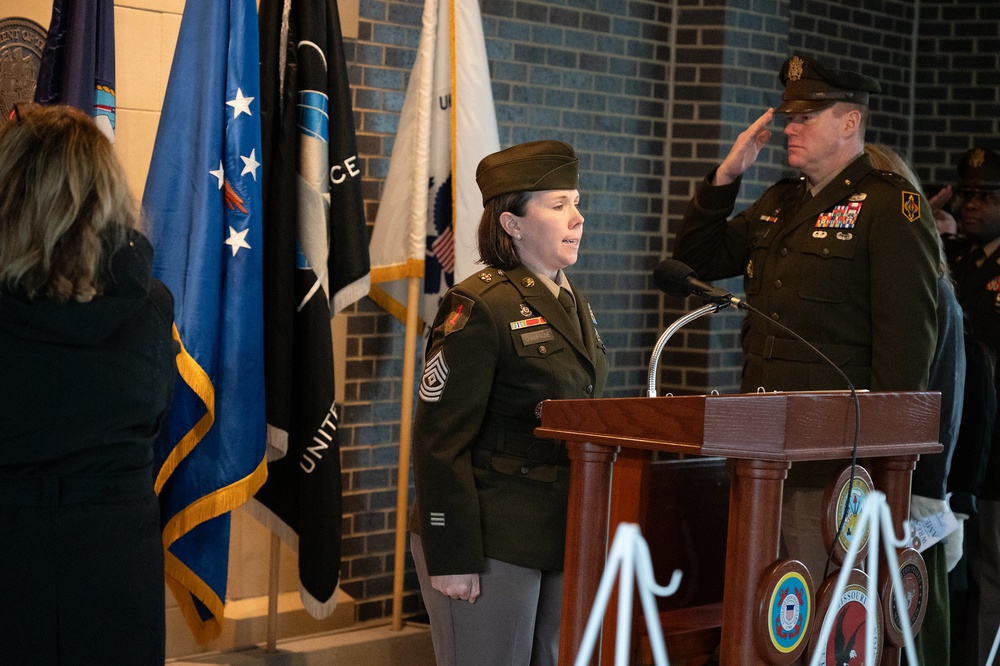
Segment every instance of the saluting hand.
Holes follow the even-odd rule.
[[[749,128],[740,134],[726,158],[716,171],[712,184],[717,186],[730,184],[743,174],[756,160],[760,151],[769,139],[772,132],[765,127],[773,121],[774,109],[770,108],[759,117]]]
[[[460,600],[467,600],[471,603],[475,603],[476,598],[480,595],[480,577],[478,573],[471,574],[460,574],[431,576],[431,584],[434,589],[453,599]]]
[[[934,217],[937,229],[939,234],[957,234],[957,223],[954,217],[944,208],[951,200],[953,196],[953,189],[951,185],[946,185],[928,200],[930,206]]]

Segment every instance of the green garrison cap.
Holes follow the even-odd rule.
[[[958,164],[958,171],[959,179],[955,189],[960,192],[967,192],[1000,190],[1000,155],[988,148],[973,148],[965,153]]]
[[[513,192],[564,189],[576,189],[578,185],[579,159],[570,145],[561,141],[544,140],[519,144],[487,156],[481,160],[476,173],[476,180],[482,193],[484,204],[498,195]]]
[[[823,109],[837,102],[850,102],[868,106],[870,93],[878,93],[882,90],[877,80],[855,72],[827,69],[810,57],[793,56],[785,62],[779,74],[780,81],[785,87],[782,104],[775,111],[779,113],[807,113]]]

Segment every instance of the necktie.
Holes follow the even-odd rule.
[[[577,333],[582,337],[582,330],[574,297],[570,291],[564,287],[560,287],[558,295],[558,299],[565,309],[571,320]]]

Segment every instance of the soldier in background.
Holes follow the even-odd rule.
[[[964,659],[952,663],[978,665],[986,662],[1000,623],[1000,426],[983,418],[996,413],[996,402],[1000,387],[995,366],[1000,350],[1000,155],[988,148],[973,148],[965,153],[958,165],[958,178],[952,210],[958,213],[961,235],[946,235],[943,240],[957,286],[959,301],[965,313],[967,330],[986,349],[993,385],[975,393],[966,390],[966,401],[972,408],[968,425],[964,417],[959,448],[950,481],[957,497],[961,492],[967,499],[972,516],[966,524],[966,542],[969,591],[967,608],[956,608],[957,613],[965,612],[966,641],[955,638],[955,654],[965,651]],[[974,438],[981,429],[986,429],[988,443],[963,447],[963,439]],[[963,627],[960,614],[955,621],[956,627]]]

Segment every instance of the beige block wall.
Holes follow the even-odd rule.
[[[136,196],[141,200],[184,6],[184,0],[120,0],[115,2],[116,80],[117,103],[116,147]],[[270,560],[270,533],[242,510],[237,510],[233,516],[227,608],[227,615],[259,617],[266,609]],[[296,555],[289,547],[281,545],[279,636],[299,635],[332,628],[353,622],[353,609],[345,596],[340,597],[342,608],[326,622],[312,621],[299,612]],[[187,631],[171,593],[167,590],[168,635],[167,640],[168,658],[262,642],[264,638],[262,622],[228,622],[222,638],[207,646],[198,646]],[[31,19],[47,30],[51,16],[52,0],[0,0],[0,18],[19,17]],[[338,0],[344,37],[357,37],[358,0]],[[342,318],[333,321],[338,384],[344,376],[343,338],[346,334]],[[343,385],[338,385],[338,395],[343,395]]]

